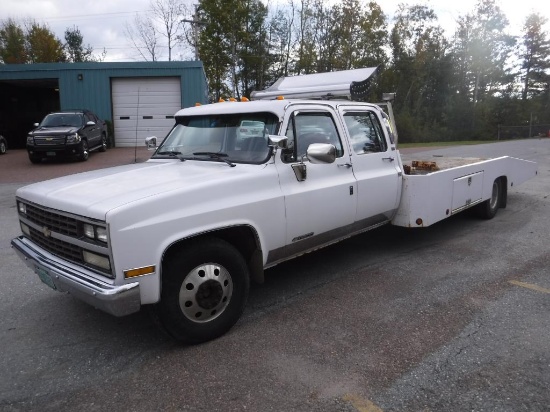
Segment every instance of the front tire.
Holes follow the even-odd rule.
[[[163,263],[161,300],[156,307],[156,315],[161,325],[172,337],[184,343],[195,344],[214,339],[226,333],[238,320],[244,310],[249,290],[249,275],[247,265],[241,254],[230,244],[216,237],[194,241],[180,253],[174,254]]]
[[[0,154],[5,154],[7,151],[7,147],[6,142],[2,139],[0,139]]]
[[[501,179],[496,179],[493,183],[491,198],[483,202],[477,206],[477,211],[479,216],[484,219],[492,219],[497,213],[501,203],[502,189],[502,183]]]
[[[79,159],[82,161],[87,161],[89,157],[89,148],[88,144],[86,140],[82,140],[81,147],[81,151],[79,155]]]

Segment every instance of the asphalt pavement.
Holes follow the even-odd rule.
[[[14,193],[23,183],[99,167],[147,160],[148,152],[117,149],[91,155],[88,162],[50,162],[32,166],[22,151],[12,151],[0,158],[0,348],[0,411],[155,411],[360,411],[550,411],[550,218],[550,138],[440,149],[422,153],[423,158],[440,155],[478,157],[509,155],[538,162],[538,177],[509,190],[508,206],[487,222],[464,212],[423,230],[385,226],[267,270],[265,284],[253,286],[244,316],[229,333],[214,341],[195,346],[181,346],[159,331],[146,311],[122,318],[111,317],[65,294],[54,292],[33,275],[10,248],[10,240],[19,234]]]

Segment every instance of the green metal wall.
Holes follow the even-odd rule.
[[[58,79],[60,106],[62,110],[69,109],[86,108],[96,112],[103,119],[112,121],[111,78],[152,77],[181,77],[181,84],[182,108],[192,106],[197,102],[207,103],[207,85],[202,63],[195,61],[179,61],[175,62],[74,63],[60,63],[9,65],[0,65],[0,81],[9,81],[47,79]]]

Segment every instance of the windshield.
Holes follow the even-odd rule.
[[[48,114],[43,120],[40,126],[45,127],[56,127],[65,126],[80,127],[83,123],[83,118],[81,114]]]
[[[194,116],[177,118],[177,123],[154,154],[153,158],[160,158],[177,156],[183,160],[208,160],[241,163],[252,163],[257,164],[264,163],[270,155],[271,150],[268,144],[268,134],[277,134],[278,118],[273,113],[239,113],[237,114]]]

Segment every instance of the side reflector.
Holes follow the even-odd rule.
[[[277,96],[276,100],[284,100],[284,96]]]
[[[155,267],[154,265],[152,266],[148,266],[134,269],[126,270],[124,272],[124,277],[127,278],[131,278],[139,276],[147,275],[155,272]]]

